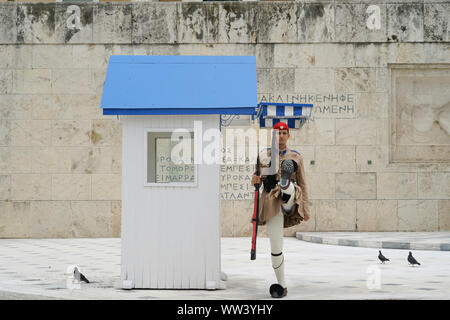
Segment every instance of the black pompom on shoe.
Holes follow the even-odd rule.
[[[281,164],[281,173],[280,186],[284,189],[288,187],[289,186],[290,178],[292,174],[295,170],[295,162],[290,159],[286,159],[288,160],[283,160]]]
[[[269,290],[272,298],[281,298],[287,295],[287,288],[283,288],[280,284],[272,284]]]

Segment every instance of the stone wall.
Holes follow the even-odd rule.
[[[258,101],[311,102],[315,104],[314,120],[292,134],[291,147],[303,155],[311,202],[311,221],[285,230],[287,235],[294,235],[295,231],[427,231],[450,230],[450,98],[447,87],[450,82],[449,1],[386,1],[342,1],[159,3],[0,3],[0,237],[120,237],[121,195],[121,127],[116,117],[103,116],[99,107],[108,60],[110,54],[162,55],[257,55]],[[253,201],[240,190],[253,190],[247,181],[252,168],[234,168],[222,169],[222,236],[249,236],[251,231],[250,219]],[[244,181],[232,186],[238,176]]]

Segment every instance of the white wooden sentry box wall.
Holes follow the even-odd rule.
[[[130,281],[133,288],[213,289],[221,287],[220,278],[220,203],[218,195],[220,191],[219,176],[219,164],[197,164],[196,169],[196,185],[184,186],[180,184],[169,186],[149,185],[145,183],[146,171],[146,133],[152,129],[169,131],[173,128],[194,129],[194,120],[201,120],[203,131],[211,128],[218,129],[220,115],[204,115],[200,116],[184,115],[141,115],[139,116],[119,116],[123,131],[122,188],[122,246],[121,277],[122,281]],[[194,139],[202,138],[194,135]]]

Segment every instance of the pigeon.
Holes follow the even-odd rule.
[[[410,251],[407,259],[409,263],[413,266],[416,265],[414,264],[420,265],[420,264],[412,255],[411,251]]]
[[[382,263],[383,265],[385,261],[390,261],[390,260],[383,256],[383,255],[379,249],[379,253],[378,258]]]
[[[89,280],[81,273],[79,271],[77,267],[75,267],[74,270],[74,275],[75,279],[79,281],[79,282],[83,281],[87,283],[89,283]]]

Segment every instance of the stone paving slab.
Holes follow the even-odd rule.
[[[346,246],[376,248],[414,250],[423,250],[450,251],[450,232],[296,232],[296,238],[304,241],[323,244]]]
[[[250,238],[221,238],[221,260],[222,270],[227,274],[226,289],[210,291],[206,290],[123,290],[119,288],[121,243],[119,238],[103,238],[101,239],[0,239],[0,299],[70,299],[97,300],[120,299],[145,300],[271,300],[267,288],[276,281],[271,265],[268,238],[259,238],[257,245],[257,260],[250,261]],[[433,299],[448,300],[450,296],[450,253],[445,251],[412,251],[421,266],[416,267],[409,266],[406,259],[408,252],[400,249],[382,249],[383,254],[391,260],[381,265],[377,258],[379,249],[347,246],[337,246],[300,241],[293,237],[286,237],[284,241],[285,266],[286,278],[289,294],[285,299],[295,300],[400,299]],[[66,270],[72,265],[77,265],[92,283],[82,283],[79,288],[74,287]]]

